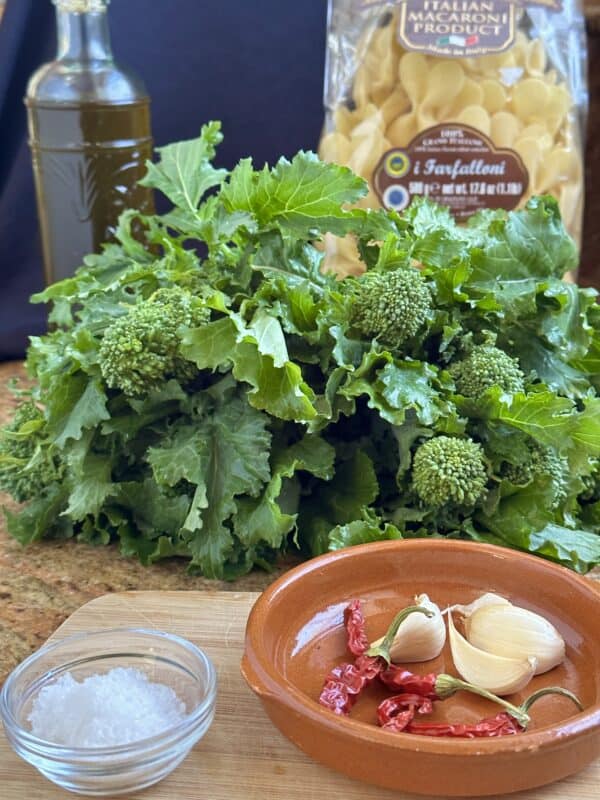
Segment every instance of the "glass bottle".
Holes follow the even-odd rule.
[[[58,44],[57,59],[37,69],[29,82],[25,100],[27,112],[43,251],[46,283],[50,283],[73,274],[87,253],[98,251],[101,244],[111,238],[119,215],[125,208],[134,207],[145,213],[153,212],[152,190],[136,185],[145,172],[144,162],[152,156],[152,146],[148,93],[139,78],[113,61],[107,15],[108,0],[52,0],[56,6]]]

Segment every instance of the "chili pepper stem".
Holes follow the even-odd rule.
[[[583,705],[576,695],[568,690],[561,687],[546,687],[538,690],[528,697],[521,706],[521,708],[526,714],[532,705],[542,696],[550,694],[557,694],[568,698],[575,704],[580,711],[584,710]]]
[[[476,694],[502,706],[524,729],[528,726],[530,719],[526,709],[522,707],[518,707],[486,690],[447,674],[440,674],[437,678],[435,686],[436,691],[440,699],[445,699],[460,690],[467,691],[471,693]]]
[[[401,610],[394,618],[383,639],[380,644],[370,647],[367,651],[366,655],[373,657],[380,657],[384,659],[388,665],[391,663],[390,650],[391,646],[401,624],[411,613],[421,613],[430,618],[434,616],[433,611],[422,606],[410,606]]]

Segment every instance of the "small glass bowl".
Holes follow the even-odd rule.
[[[7,679],[0,694],[0,714],[8,740],[18,755],[38,769],[49,780],[69,791],[92,796],[114,795],[139,791],[161,780],[179,765],[194,745],[208,731],[214,716],[217,688],[216,669],[203,651],[188,641],[175,635],[144,629],[120,628],[78,634],[43,647],[18,666]],[[70,747],[42,740],[32,734],[27,719],[38,692],[68,670],[79,681],[91,675],[107,672],[116,667],[134,667],[145,673],[150,680],[170,686],[186,707],[186,717],[180,723],[153,736],[124,745],[96,747]]]

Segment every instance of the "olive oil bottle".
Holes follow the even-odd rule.
[[[152,190],[136,185],[145,172],[144,163],[153,155],[148,95],[141,81],[130,71],[116,64],[112,55],[107,16],[108,0],[52,0],[56,6],[58,49],[56,59],[38,69],[29,81],[25,101],[28,112],[28,122],[43,250],[45,279],[48,284],[69,276],[81,265],[85,254],[99,250],[101,244],[113,236],[120,213],[130,206],[147,213],[153,212]]]

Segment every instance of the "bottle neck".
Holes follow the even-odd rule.
[[[56,9],[58,42],[57,59],[66,62],[112,62],[112,53],[106,8],[97,11],[81,13],[74,12],[59,4]]]

